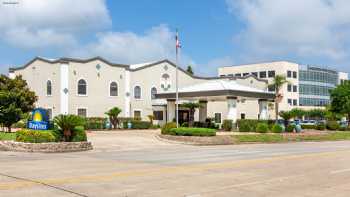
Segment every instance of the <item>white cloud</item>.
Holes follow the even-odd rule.
[[[89,30],[98,30],[109,27],[111,24],[111,20],[104,0],[89,0],[88,2],[85,0],[37,0],[33,1],[23,0],[17,0],[18,4],[6,4],[0,0],[0,35],[2,40],[16,47],[23,48],[57,47],[65,46],[75,44],[78,35]]]
[[[277,56],[289,54],[293,54],[299,57],[325,57],[335,61],[341,61],[348,57],[349,50],[346,46],[349,42],[350,30],[350,1],[344,0],[335,0],[331,1],[323,0],[248,0],[227,0],[231,12],[241,18],[244,24],[244,30],[238,35],[236,35],[234,41],[240,44],[250,56],[255,58]]]
[[[196,66],[194,71],[200,75],[207,76],[215,76],[216,73],[217,75],[217,69],[220,67],[226,66],[230,66],[234,64],[234,60],[231,57],[227,56],[223,56],[225,57],[221,57],[210,60],[208,63],[202,65],[198,65]]]
[[[142,34],[137,34],[133,32],[105,32],[97,34],[97,40],[72,52],[72,56],[86,57],[97,56],[101,56],[115,62],[124,63],[136,63],[152,61],[157,61],[161,59],[169,59],[174,61],[175,57],[175,32],[171,31],[166,25],[161,25],[150,28]],[[183,66],[194,62],[185,54],[181,54],[181,62]]]

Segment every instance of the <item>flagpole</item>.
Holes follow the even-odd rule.
[[[177,129],[179,126],[179,122],[178,115],[179,117],[178,108],[178,62],[179,64],[178,57],[178,44],[176,44],[176,102],[175,100],[176,104],[176,125]],[[178,30],[176,30],[176,39],[177,39],[176,41],[178,42]]]

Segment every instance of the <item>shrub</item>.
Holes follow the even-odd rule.
[[[132,127],[132,129],[149,129],[151,127],[151,123],[148,121],[140,121],[134,120],[136,121],[131,121]]]
[[[11,126],[14,128],[26,128],[26,122],[25,122],[21,120],[22,121],[19,121]]]
[[[70,115],[61,115],[63,114],[56,116],[54,119],[55,124],[56,124],[60,131],[62,131],[65,139],[65,141],[69,142],[70,141],[72,136],[72,132],[76,126],[83,126],[85,123],[84,119],[76,115],[68,114]]]
[[[319,130],[325,130],[326,129],[326,125],[324,123],[320,123],[316,125],[316,129]]]
[[[316,125],[305,125],[301,124],[301,128],[304,129],[316,129]]]
[[[78,126],[74,128],[73,131],[72,142],[76,142],[87,141],[87,136],[83,126]]]
[[[291,124],[289,124],[286,128],[286,132],[293,132],[295,128],[295,125]]]
[[[233,127],[233,121],[228,119],[224,119],[226,120],[223,120],[222,128],[226,131],[231,131]]]
[[[338,130],[340,126],[338,122],[336,121],[327,121],[327,126],[326,124],[327,129],[332,130]]]
[[[272,132],[275,133],[279,133],[283,132],[283,127],[282,126],[278,124],[274,124],[272,128]]]
[[[127,121],[123,122],[123,127],[124,129],[128,129],[128,124],[130,121],[131,125],[131,129],[148,129],[152,127],[151,123],[148,121],[132,120]]]
[[[20,142],[35,143],[36,143],[55,142],[56,140],[55,136],[52,130],[37,130],[23,129],[16,132],[16,141]]]
[[[163,126],[161,130],[161,134],[166,135],[168,135],[175,134],[171,132],[172,127],[173,128],[176,128],[177,127],[175,122],[170,122],[168,123],[167,123]]]
[[[182,123],[181,127],[188,127],[189,126],[188,122],[183,122],[185,123]]]
[[[240,132],[255,132],[257,127],[258,123],[273,124],[273,121],[252,119],[239,119],[241,120],[237,120],[237,124]]]
[[[99,117],[90,117],[85,119],[86,124],[85,125],[85,129],[91,130],[100,129],[106,129],[107,118]]]
[[[256,128],[256,132],[263,133],[267,133],[268,131],[268,124],[264,123],[258,123]]]
[[[215,129],[203,128],[194,128],[180,127],[178,128],[174,128],[170,129],[170,131],[171,135],[186,136],[214,136],[216,135],[216,131]]]

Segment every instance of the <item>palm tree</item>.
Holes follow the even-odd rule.
[[[151,114],[151,115],[146,116],[149,118],[151,125],[153,125],[153,121],[155,117],[155,116]]]
[[[280,94],[280,90],[284,84],[288,82],[286,79],[286,77],[282,75],[276,75],[273,80],[272,84],[270,85],[274,86],[275,90],[275,110],[276,122],[278,121],[279,109],[279,104],[281,98],[282,100],[282,94]]]
[[[61,115],[63,114],[59,115],[54,118],[54,122],[57,126],[63,133],[64,138],[66,142],[69,142],[71,140],[72,132],[76,126],[83,126],[84,124],[84,119],[76,115],[68,114],[70,115]]]
[[[185,108],[188,108],[189,110],[189,127],[192,127],[194,122],[194,117],[195,109],[200,107],[201,106],[200,103],[186,102],[188,103],[183,103],[181,106]]]
[[[283,118],[285,127],[287,128],[288,124],[289,124],[289,120],[295,117],[294,116],[295,114],[291,111],[281,111],[280,110],[279,115]]]
[[[105,114],[109,116],[109,119],[111,123],[112,124],[114,129],[116,129],[119,124],[119,117],[118,119],[119,114],[123,111],[121,109],[117,107],[115,107],[111,108],[109,111],[108,110]]]

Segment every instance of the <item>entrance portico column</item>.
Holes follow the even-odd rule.
[[[173,99],[168,99],[167,102],[167,122],[172,122],[175,118],[176,114],[175,116],[176,111],[175,100]]]
[[[227,119],[229,119],[233,121],[233,123],[236,123],[237,119],[237,97],[227,97],[227,106],[228,108]]]
[[[260,99],[258,100],[259,106],[259,119],[263,120],[267,120],[268,118],[268,101],[265,99]]]
[[[199,109],[199,122],[205,122],[205,121],[207,117],[207,101],[199,101],[200,106]]]

